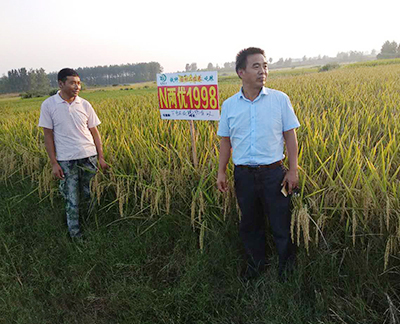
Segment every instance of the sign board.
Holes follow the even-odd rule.
[[[211,72],[196,72],[174,73],[157,74],[158,97],[161,119],[187,120],[219,120],[219,108],[217,74],[216,70]]]

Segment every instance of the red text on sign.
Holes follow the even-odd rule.
[[[218,109],[218,89],[216,85],[199,85],[195,86],[176,86],[158,87],[158,94],[160,109]]]

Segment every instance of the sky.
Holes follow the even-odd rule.
[[[169,0],[135,1],[115,0],[109,1],[95,0],[0,0],[0,76],[10,70],[23,67],[37,69],[42,67],[48,72],[53,72],[65,67],[74,68],[92,66],[134,63],[155,61],[160,63],[165,72],[184,71],[186,63],[196,62],[199,68],[206,68],[208,63],[220,64],[234,61],[238,51],[249,46],[261,47],[274,62],[281,58],[290,58],[312,57],[320,55],[336,56],[338,52],[356,51],[371,52],[372,48],[379,52],[385,40],[400,42],[399,24],[400,0],[345,0],[325,1],[321,0],[243,1],[229,1],[209,0],[193,1]]]

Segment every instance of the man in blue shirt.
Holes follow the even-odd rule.
[[[290,230],[291,217],[290,204],[290,196],[293,190],[298,184],[298,147],[295,129],[300,125],[287,95],[282,92],[264,87],[268,74],[268,68],[266,58],[263,50],[258,48],[250,47],[239,52],[236,58],[236,71],[242,82],[242,89],[223,103],[218,135],[221,136],[219,166],[217,184],[219,190],[225,193],[228,189],[226,175],[226,168],[229,161],[232,148],[232,158],[235,166],[234,173],[236,195],[242,214],[239,231],[247,256],[247,268],[243,275],[245,279],[256,277],[263,271],[266,262],[265,249],[266,238],[265,233],[265,215],[268,215],[279,258],[279,276],[283,277],[286,271],[292,268],[295,257],[295,247],[291,239]],[[282,164],[284,157],[284,143],[286,144],[289,166],[289,170],[285,169]]]

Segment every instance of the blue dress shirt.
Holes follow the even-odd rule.
[[[233,150],[232,157],[234,165],[263,165],[270,164],[283,159],[284,143],[283,132],[299,127],[300,124],[295,114],[289,98],[286,94],[280,91],[263,87],[255,101],[251,101],[243,95],[242,89],[236,94],[224,101],[221,114],[217,135],[230,138],[232,148]]]

